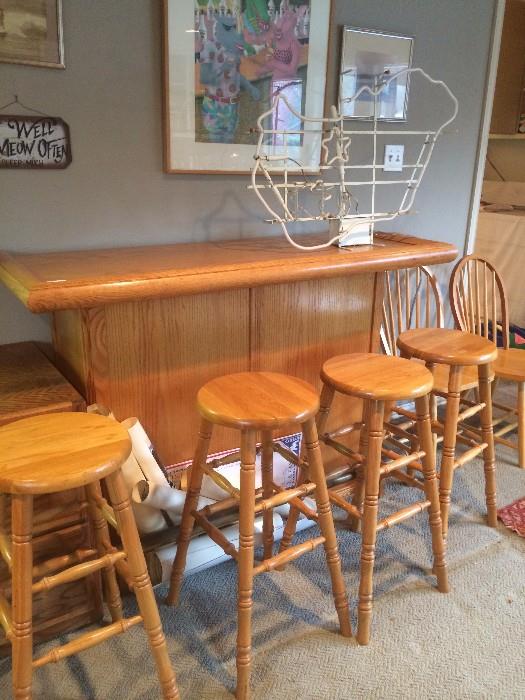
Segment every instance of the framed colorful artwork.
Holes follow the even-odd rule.
[[[324,112],[328,35],[331,10],[331,0],[164,0],[164,167],[166,172],[248,173],[251,169],[258,135],[256,129],[258,116],[269,110],[278,95],[284,95],[293,112],[280,100],[279,111],[268,118],[275,119],[275,130],[298,131],[302,128],[297,115],[320,117]],[[298,134],[291,148],[299,169],[314,170],[319,166],[321,138]]]
[[[35,66],[54,68],[64,68],[61,0],[3,0],[0,4],[0,62],[25,64]]]
[[[374,97],[367,91],[362,92],[356,100],[348,101],[366,85],[372,89],[384,77],[400,73],[399,77],[390,81],[387,89],[382,90],[376,105],[378,119],[388,121],[406,121],[409,81],[408,74],[403,72],[411,68],[413,42],[412,38],[372,30],[344,27],[343,32],[340,85],[340,111],[345,118],[372,120],[374,113]]]

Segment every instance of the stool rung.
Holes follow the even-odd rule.
[[[515,407],[513,407],[493,401],[492,403],[493,407],[506,411],[508,413],[512,413],[516,415],[518,414],[518,409]]]
[[[399,440],[391,435],[386,434],[383,441],[383,445],[385,443],[391,444],[392,446],[408,455],[413,448],[411,442],[410,444],[406,444],[400,440]]]
[[[462,454],[454,463],[454,470],[462,466],[480,454],[488,445],[487,443],[481,443]]]
[[[50,663],[56,663],[67,657],[94,646],[114,636],[121,634],[129,629],[133,626],[142,622],[142,617],[139,615],[133,617],[117,621],[100,629],[88,632],[82,635],[68,643],[54,648],[48,653],[41,657],[33,661],[33,668],[38,668]]]
[[[301,556],[303,554],[314,550],[316,547],[325,542],[325,538],[321,536],[293,546],[262,562],[253,569],[253,574],[257,575],[261,573],[269,572],[294,560]]]
[[[382,454],[392,460],[398,459],[399,455],[394,451],[384,447],[382,447]],[[408,467],[421,471],[421,465],[418,461],[414,460],[407,463]]]
[[[414,411],[410,411],[399,406],[395,406],[393,410],[393,412],[403,416],[409,419],[410,419],[411,422],[415,422],[417,419],[417,415]]]
[[[234,508],[238,510],[239,499],[235,497],[231,496],[210,504],[200,509],[200,512],[204,517],[209,518]],[[258,488],[255,492],[256,497],[262,494],[262,488]]]
[[[517,421],[506,425],[494,432],[494,437],[501,437],[519,427]]]
[[[32,574],[34,579],[36,579],[52,573],[60,569],[64,569],[92,558],[97,555],[97,549],[78,549],[72,553],[52,558],[34,566]]]
[[[4,595],[0,592],[0,623],[4,631],[7,638],[11,639],[12,632],[12,628],[11,607],[8,602]]]
[[[222,548],[226,554],[230,555],[233,559],[238,560],[238,551],[234,546],[223,534],[218,528],[211,523],[202,515],[200,511],[193,511],[191,513],[195,520],[212,540]]]
[[[292,463],[297,466],[300,466],[302,462],[301,458],[294,453],[283,445],[278,442],[273,442],[273,451],[279,454]]]
[[[205,474],[207,474],[217,486],[238,500],[240,497],[240,491],[236,488],[223,476],[212,468],[207,464],[202,467]]]
[[[487,405],[484,403],[479,403],[466,409],[466,410],[458,414],[458,423],[459,423],[479,413]]]
[[[358,508],[348,502],[341,496],[339,494],[329,490],[329,497],[330,501],[340,508],[346,511],[348,514],[360,519],[362,515]]]
[[[349,425],[345,425],[333,431],[324,434],[325,439],[327,437],[333,439],[349,434],[357,430],[361,430],[364,426],[363,422],[359,421]]]
[[[399,438],[403,439],[407,441],[412,445],[416,445],[419,441],[418,436],[407,431],[392,423],[389,423],[384,426],[388,429],[387,430],[395,435]]]
[[[94,500],[102,515],[108,524],[112,526],[119,533],[119,528],[113,508],[109,505],[106,499],[99,495],[93,496]]]
[[[364,459],[363,455],[356,452],[350,448],[335,440],[325,435],[319,438],[325,444],[331,447],[338,452],[343,455],[357,462],[362,462]]]
[[[294,488],[284,490],[266,499],[263,499],[255,504],[255,513],[263,512],[284,504],[291,502],[292,499],[303,496],[307,496],[314,491],[316,487],[316,483],[307,483]]]
[[[515,449],[517,448],[517,443],[507,439],[500,436],[494,436],[494,441],[499,444],[502,444],[510,448]]]
[[[33,595],[42,591],[48,591],[58,586],[78,580],[87,576],[103,568],[113,566],[115,562],[126,557],[126,553],[122,551],[118,551],[114,553],[109,553],[97,559],[91,561],[83,562],[52,576],[47,576],[32,585],[32,589]]]
[[[0,532],[0,553],[9,570],[11,570],[12,562],[12,554],[11,541],[10,537],[3,532]]]
[[[424,491],[425,490],[425,486],[420,480],[401,471],[396,470],[391,473],[396,479],[412,487],[417,488]]]
[[[377,531],[384,529],[389,528],[406,520],[430,507],[430,501],[426,500],[412,504],[398,511],[397,512],[378,521],[377,526]]]
[[[385,475],[395,470],[403,467],[409,465],[409,464],[418,460],[425,456],[425,451],[419,451],[410,454],[393,460],[381,466],[380,471],[381,476]]]
[[[303,515],[309,519],[316,521],[318,520],[317,512],[305,505],[303,501],[299,498],[292,498],[289,502],[292,506],[296,507]],[[279,485],[272,481],[272,486],[277,493],[285,492],[287,490],[285,488]]]

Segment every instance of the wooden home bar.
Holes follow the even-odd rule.
[[[320,388],[319,370],[326,359],[342,353],[378,352],[384,288],[384,271],[450,262],[458,255],[455,246],[400,234],[376,233],[373,245],[297,252],[282,237],[51,253],[1,254],[0,278],[31,312],[53,314],[53,343],[59,368],[89,402],[109,406],[119,420],[137,414],[167,466],[191,459],[199,424],[195,404],[198,388],[216,376],[250,370],[275,371],[297,376]],[[339,399],[330,416],[334,424],[359,419],[357,401]],[[219,428],[213,436],[212,453],[235,447],[235,434]],[[323,242],[321,236],[302,236],[305,246]]]
[[[523,294],[525,186],[520,149],[525,137],[525,0],[399,0],[168,0],[141,2],[0,1],[0,300],[3,322],[0,343],[0,698],[219,700],[525,698],[524,654],[525,460],[525,298]]]

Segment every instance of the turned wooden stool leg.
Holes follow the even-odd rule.
[[[262,488],[263,498],[269,498],[274,494],[273,485],[273,438],[272,431],[262,431],[262,451],[261,458]],[[273,553],[273,548],[274,538],[273,534],[274,530],[273,525],[273,509],[269,509],[263,513],[263,556],[265,559],[271,557]]]
[[[361,645],[367,645],[370,638],[371,618],[373,595],[373,572],[375,555],[381,456],[381,452],[383,437],[383,423],[384,405],[382,401],[369,400],[368,419],[368,446],[365,479],[365,494],[363,511],[362,532],[361,566],[359,592],[357,641]]]
[[[361,428],[359,442],[359,453],[366,459],[357,469],[356,474],[356,485],[351,503],[362,512],[365,492],[365,467],[368,448],[368,427],[369,405],[368,401],[363,400],[362,413],[362,419],[363,427]],[[362,524],[360,519],[349,514],[347,520],[350,527],[357,532],[361,532]]]
[[[101,489],[99,481],[86,486],[86,491],[89,507],[91,519],[94,531],[96,545],[99,557],[103,556],[112,550],[108,525],[102,513],[97,504],[97,500],[102,497]],[[104,596],[113,622],[122,619],[123,615],[121,598],[116,576],[114,565],[109,565],[102,570],[104,589]]]
[[[319,527],[325,540],[324,545],[327,563],[330,572],[334,601],[339,620],[342,635],[346,637],[352,637],[347,594],[342,574],[341,563],[333,519],[326,482],[326,478],[322,461],[316,425],[314,419],[310,419],[303,424],[303,433],[307,451],[310,476],[316,485],[315,496],[317,507]]]
[[[518,411],[518,463],[521,468],[525,468],[525,382],[518,382],[518,401],[517,405]]]
[[[480,415],[481,423],[482,439],[487,445],[483,453],[485,480],[485,490],[487,513],[487,521],[489,526],[493,527],[497,527],[496,484],[494,439],[493,432],[492,405],[492,396],[490,384],[490,366],[486,364],[478,366],[478,378],[480,401],[485,404]]]
[[[33,564],[32,541],[33,496],[14,494],[11,496],[12,538],[12,675],[13,695],[16,700],[29,700],[32,696],[32,568]]]
[[[429,407],[430,419],[432,423],[436,423],[438,419],[437,396],[432,392],[429,396]],[[437,453],[437,439],[438,437],[437,432],[432,431],[432,435],[434,450],[434,460],[436,459]],[[426,365],[427,369],[434,375],[436,364],[427,362]]]
[[[327,421],[335,393],[335,389],[324,383],[320,398],[320,407],[316,417],[317,431],[318,435],[323,435],[325,431]],[[288,548],[295,533],[299,514],[298,509],[291,505],[290,509],[279,548],[279,554]],[[299,468],[296,484],[297,487],[304,483],[307,475],[304,468]],[[285,566],[279,566],[276,570],[282,570]],[[301,455],[304,451],[304,444],[301,450]]]
[[[133,588],[148,637],[152,653],[156,664],[163,695],[166,700],[178,700],[179,696],[174,672],[169,657],[155,597],[147,569],[141,544],[122,473],[118,470],[106,478],[107,485],[111,502],[117,521],[133,584]]]
[[[429,409],[429,395],[416,399],[416,407],[419,439],[421,448],[426,453],[422,460],[426,500],[430,501],[429,514],[429,522],[431,531],[434,560],[433,570],[437,578],[438,590],[442,592],[449,592],[447,568],[445,558],[445,545],[442,534],[442,526],[440,512],[439,492],[435,466],[435,458],[434,445],[431,427]]]
[[[250,697],[251,649],[251,621],[253,601],[254,537],[255,501],[255,477],[256,433],[252,430],[242,430],[241,435],[241,452],[239,538],[238,571],[238,620],[237,643],[237,683],[236,696],[237,700],[246,700]]]
[[[184,573],[188,548],[194,525],[194,518],[191,513],[197,508],[203,477],[203,467],[206,462],[212,431],[212,425],[206,420],[202,419],[195,453],[191,469],[190,481],[184,505],[177,544],[177,548],[171,574],[170,588],[166,601],[167,605],[177,605]]]
[[[443,536],[446,540],[448,532],[448,521],[454,472],[457,427],[459,413],[462,366],[450,366],[448,389],[442,447],[442,455],[439,480],[440,484],[440,499]]]

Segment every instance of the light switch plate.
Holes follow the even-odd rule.
[[[403,167],[404,153],[404,145],[385,145],[384,164],[384,172],[401,172]]]

